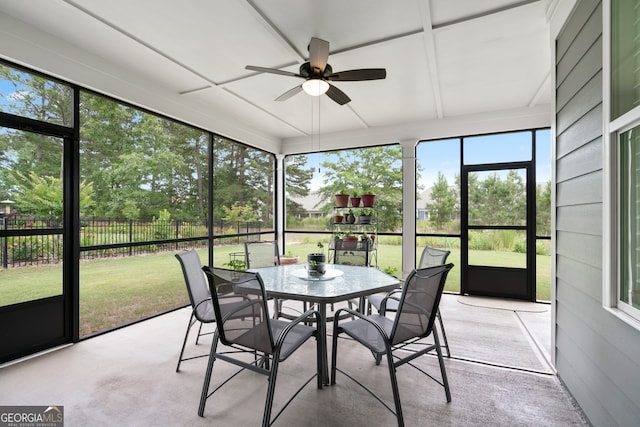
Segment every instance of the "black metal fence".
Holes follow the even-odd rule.
[[[148,221],[109,219],[90,219],[82,221],[79,238],[81,259],[90,259],[123,256],[130,256],[197,247],[208,247],[209,234],[207,221],[187,220],[152,220]],[[45,220],[33,218],[11,216],[0,218],[0,261],[3,268],[58,263],[63,260],[63,241],[61,221],[53,219]],[[271,229],[260,222],[218,221],[213,226],[213,240],[215,245],[240,243]]]

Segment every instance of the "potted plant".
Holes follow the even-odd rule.
[[[348,205],[349,199],[349,195],[346,190],[345,188],[342,188],[338,194],[335,194],[335,201],[336,207],[347,207]]]
[[[308,254],[307,259],[307,274],[311,277],[319,277],[325,274],[326,270],[326,256],[322,250],[324,246],[322,242],[318,242],[317,246],[320,251],[315,253]]]
[[[362,203],[363,207],[373,207],[375,204],[376,196],[371,190],[367,188],[367,189],[363,190],[363,194],[361,195]]]
[[[342,250],[343,249],[348,250],[352,250],[357,248],[358,244],[358,236],[355,235],[351,232],[347,232],[343,238]]]
[[[369,236],[366,232],[363,232],[360,238],[361,240],[362,248],[368,250],[372,248],[373,244],[373,236]]]
[[[333,248],[337,250],[340,249],[342,249],[343,243],[343,233],[339,232],[333,236]]]
[[[284,256],[280,257],[280,264],[283,265],[293,264],[297,264],[299,260],[299,256],[294,256],[291,251],[287,251],[287,252]]]
[[[241,259],[233,259],[228,262],[223,264],[223,266],[228,267],[233,270],[238,271],[245,271],[246,267],[245,260]]]
[[[360,206],[361,198],[356,191],[353,191],[351,196],[350,199],[350,203],[352,208],[356,208]]]
[[[373,210],[369,208],[361,208],[359,212],[357,220],[358,224],[370,224],[371,222],[372,217],[373,213]]]
[[[343,222],[344,216],[340,214],[336,214],[335,216],[334,214],[334,223],[338,224]]]
[[[354,213],[352,209],[349,209],[348,213],[346,214],[344,219],[345,223],[350,224],[354,224],[355,222],[355,217]]]

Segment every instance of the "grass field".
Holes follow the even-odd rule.
[[[80,267],[80,312],[81,336],[85,336],[189,303],[180,267],[172,251],[152,255],[82,261]],[[11,269],[0,269],[0,307],[17,303],[62,294],[62,264],[49,266],[27,267]],[[537,255],[537,299],[550,300],[550,256]],[[380,244],[377,253],[378,267],[383,270],[395,267],[395,274],[399,275],[401,263],[401,246]],[[485,262],[490,263],[498,259],[504,266],[520,266],[522,254],[506,252],[474,251],[473,259],[480,263]],[[231,259],[230,254],[244,251],[241,244],[214,247],[215,266],[222,266]],[[317,252],[316,243],[295,243],[287,245],[287,252],[300,257],[300,262],[304,262],[308,253]],[[460,292],[460,269],[454,267],[448,277],[446,291]],[[460,265],[460,251],[452,247],[449,261]],[[203,265],[207,263],[207,250],[200,250]]]

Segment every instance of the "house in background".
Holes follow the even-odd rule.
[[[416,204],[416,220],[430,220],[430,213],[427,207],[431,200],[430,193],[431,195],[431,187],[419,193],[417,197]]]
[[[300,204],[305,213],[305,218],[320,218],[324,216],[320,210],[321,209],[321,205],[325,200],[316,192],[310,192],[307,196],[299,197],[290,197],[291,201]]]

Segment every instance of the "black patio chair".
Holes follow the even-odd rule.
[[[276,420],[298,393],[316,377],[319,390],[323,387],[324,370],[323,368],[324,342],[318,338],[324,336],[323,323],[317,321],[320,317],[317,311],[309,310],[291,322],[270,318],[266,301],[266,295],[263,282],[259,274],[216,268],[205,268],[208,278],[215,313],[218,320],[216,332],[212,343],[198,411],[199,416],[203,416],[207,399],[243,370],[248,369],[268,376],[268,388],[262,422],[262,426],[269,426]],[[312,336],[316,337],[317,344],[316,371],[283,406],[272,420],[271,414],[279,364],[285,360]],[[210,393],[209,389],[213,367],[215,360],[221,360],[242,367]],[[226,346],[232,347],[230,351],[217,352],[218,339]],[[302,323],[308,321],[312,316],[316,322],[317,329]],[[242,405],[242,399],[238,399],[239,405]],[[246,361],[243,357],[249,356]]]
[[[428,246],[426,246],[422,252],[418,268],[420,269],[433,266],[444,265],[447,259],[450,254],[449,250],[440,249]],[[401,292],[401,290],[396,290],[388,294],[375,294],[368,297],[367,302],[367,312],[371,314],[371,306],[375,307],[379,312],[380,310],[382,301],[386,296]],[[440,310],[438,308],[437,315],[438,322],[442,336],[442,347],[445,348],[447,357],[451,357],[450,349]],[[397,301],[391,299],[387,301],[386,308],[386,312],[392,312],[396,311],[398,306]]]
[[[396,375],[397,368],[407,363],[444,387],[447,403],[452,400],[437,331],[433,326],[447,275],[454,264],[447,264],[411,271],[399,297],[394,295],[388,296],[387,300],[394,299],[399,303],[395,318],[391,319],[382,314],[365,315],[356,311],[344,308],[337,311],[333,327],[333,340],[331,379],[331,384],[336,384],[336,372],[339,371],[365,389],[397,417],[398,425],[404,426],[401,402]],[[338,338],[343,332],[369,349],[374,355],[377,362],[386,355],[390,378],[394,399],[395,410],[361,382],[337,366]],[[436,349],[442,382],[412,363],[414,359]],[[339,323],[338,318],[342,310],[356,316],[356,320]],[[434,344],[426,344],[420,341],[433,334]],[[402,357],[397,353],[408,352]],[[385,300],[382,304],[384,312]]]
[[[245,250],[245,261],[247,269],[254,268],[268,267],[273,266],[280,265],[280,259],[277,241],[252,241],[248,242],[245,242],[244,246]]]
[[[277,241],[255,241],[245,242],[244,246],[245,250],[245,261],[247,269],[254,268],[268,267],[280,265],[280,258],[278,245]],[[273,316],[275,318],[283,317],[290,320],[295,318],[305,311],[309,308],[306,302],[303,302],[302,310],[296,309],[287,304],[287,309],[291,309],[295,314],[283,313],[283,300],[274,298],[273,303],[274,307]]]
[[[206,324],[215,322],[215,315],[209,291],[208,283],[205,275],[202,269],[202,265],[198,254],[194,249],[175,255],[181,266],[192,310],[186,331],[177,366],[175,371],[179,373],[181,362],[184,361],[202,357],[206,357],[208,353],[201,354],[201,355],[184,358],[184,353],[190,330],[195,323],[199,322],[195,343],[197,346],[200,337],[204,335],[213,334],[213,331],[202,333],[203,324]]]
[[[371,267],[371,252],[369,248],[369,241],[364,241],[362,247],[352,250],[336,249],[334,255],[334,264]],[[347,301],[349,309],[353,309],[354,307],[364,310],[364,304],[365,298],[361,298],[357,300],[352,299]],[[332,309],[333,311],[333,304]]]

